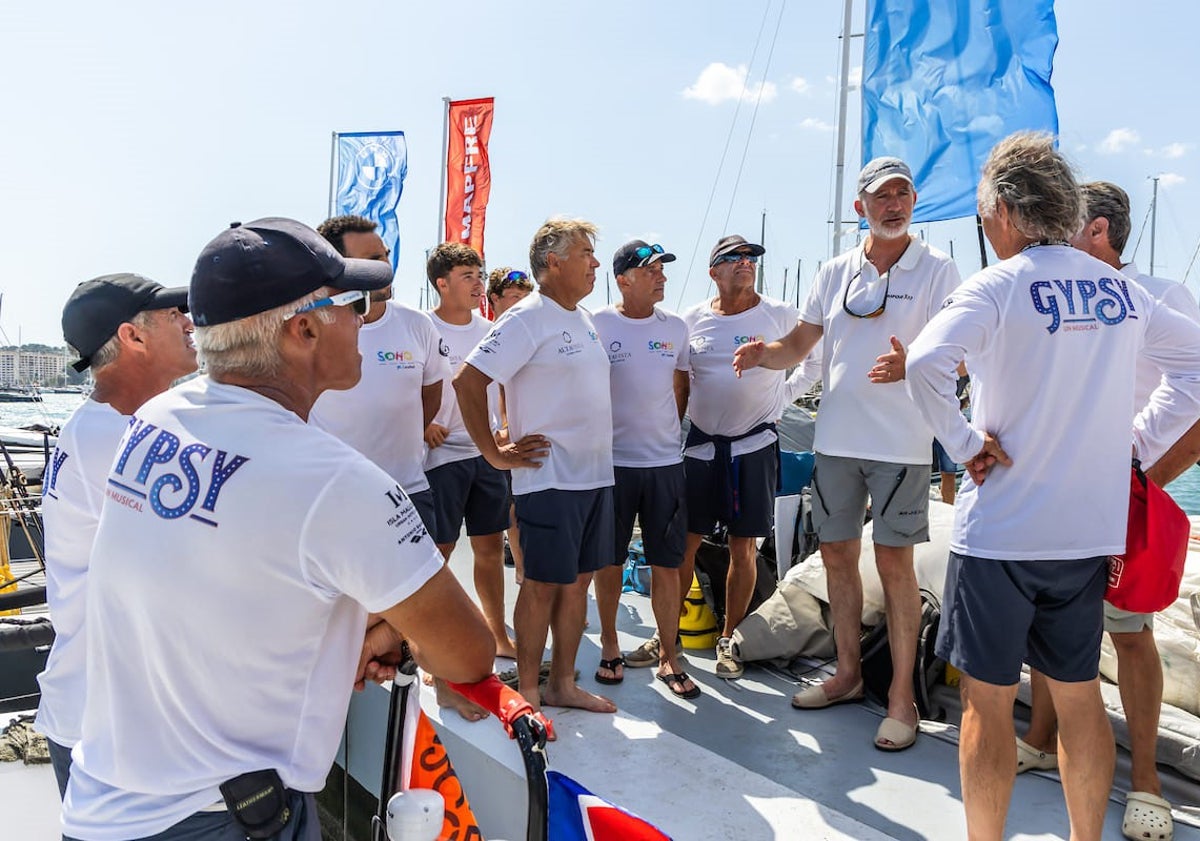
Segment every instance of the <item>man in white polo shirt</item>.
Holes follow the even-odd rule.
[[[721,238],[711,251],[709,274],[716,286],[717,296],[693,306],[682,314],[689,331],[691,382],[688,413],[691,424],[684,451],[688,532],[686,553],[680,579],[690,583],[696,555],[703,539],[723,524],[727,530],[730,564],[727,577],[724,627],[716,647],[716,675],[725,679],[739,678],[744,670],[732,649],[730,637],[747,612],[756,581],[756,538],[770,535],[778,470],[776,423],[784,406],[785,372],[759,369],[738,378],[731,365],[737,347],[785,334],[795,322],[797,313],[790,305],[758,294],[754,287],[757,260],[766,250],[736,234]]]
[[[433,496],[424,471],[424,432],[441,406],[442,390],[449,387],[450,367],[438,332],[428,314],[391,300],[392,290],[390,286],[372,293],[371,306],[358,337],[363,358],[361,381],[352,389],[326,392],[315,403],[309,422],[338,437],[371,459],[401,485],[417,508],[427,528],[432,530],[435,520]],[[355,215],[328,219],[317,228],[343,256],[387,262],[390,253],[375,230],[375,223]]]
[[[677,259],[660,245],[634,240],[620,247],[613,257],[613,270],[622,300],[594,314],[596,329],[609,358],[613,424],[614,496],[616,535],[612,564],[596,572],[596,597],[601,626],[601,662],[595,679],[604,685],[621,683],[625,663],[617,640],[616,625],[623,570],[636,517],[640,527],[646,558],[651,567],[651,598],[659,642],[658,677],[675,695],[692,700],[701,692],[682,668],[676,646],[682,583],[679,576],[686,544],[685,483],[680,445],[680,423],[687,406],[689,383],[688,329],[681,318],[656,306],[663,300],[666,281],[662,265]]]
[[[821,340],[823,344],[824,389],[814,439],[813,516],[827,573],[837,653],[835,676],[795,694],[791,704],[797,709],[815,709],[863,698],[859,639],[863,596],[859,565],[864,518],[870,498],[876,563],[883,586],[894,675],[888,692],[888,713],[873,739],[880,750],[903,750],[916,740],[918,721],[912,677],[921,607],[913,563],[913,545],[928,540],[930,457],[933,435],[902,385],[903,345],[913,340],[961,279],[953,261],[908,232],[917,196],[909,168],[901,159],[885,157],[871,161],[860,171],[855,209],[871,228],[863,243],[821,266],[797,324],[779,343],[748,345],[739,352],[738,364],[743,371],[758,363],[774,368],[792,364]]]
[[[432,530],[435,541],[448,561],[464,524],[474,557],[474,581],[476,592],[495,639],[499,656],[515,658],[515,645],[507,633],[504,610],[503,534],[509,523],[508,483],[505,474],[487,463],[465,429],[454,389],[447,384],[443,389],[440,410],[424,432],[426,445],[425,472],[433,493],[435,520]],[[448,353],[451,370],[456,372],[469,354],[493,326],[478,309],[484,294],[481,257],[470,245],[449,242],[438,245],[427,258],[427,277],[439,296],[439,305],[430,314]]]
[[[588,588],[593,572],[611,563],[613,524],[612,418],[609,390],[595,385],[608,383],[609,363],[588,312],[579,305],[595,283],[594,225],[586,221],[554,218],[542,225],[530,245],[530,264],[539,289],[508,311],[467,358],[454,380],[464,423],[483,456],[495,468],[512,470],[512,488],[525,563],[524,577],[514,612],[520,692],[536,710],[543,703],[607,713],[617,709],[611,701],[582,689],[575,681],[575,659],[584,628]],[[489,423],[487,387],[494,379],[504,386],[511,443],[498,447]],[[544,690],[539,695],[539,670],[549,628],[554,632],[550,673]]]
[[[63,426],[43,487],[42,510],[45,526],[47,600],[53,615],[55,640],[44,671],[38,676],[41,692],[35,727],[46,736],[60,795],[65,793],[70,771],[70,750],[79,740],[86,685],[86,639],[84,622],[89,559],[104,497],[105,482],[119,441],[129,425],[129,416],[149,398],[166,390],[173,381],[196,370],[196,350],[190,338],[194,328],[186,315],[187,287],[168,289],[140,275],[124,273],[103,276],[80,284],[68,299],[61,317],[66,343],[81,357],[72,365],[77,371],[90,370],[96,382],[91,394]]]
[[[346,389],[358,382],[361,360],[357,338],[369,292],[391,283],[391,267],[376,260],[345,260],[313,230],[290,219],[269,218],[231,227],[204,247],[193,273],[188,300],[207,373],[148,401],[135,411],[110,469],[89,572],[87,603],[88,682],[82,730],[64,804],[63,835],[71,841],[121,841],[152,837],[159,841],[241,841],[255,825],[278,841],[318,841],[320,834],[313,793],[322,789],[338,746],[353,686],[371,663],[409,639],[422,666],[448,680],[470,684],[490,674],[495,647],[483,618],[448,570],[403,490],[387,474],[351,447],[305,421],[313,403],[324,389]],[[383,618],[368,629],[368,611]]]

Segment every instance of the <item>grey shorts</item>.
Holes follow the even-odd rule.
[[[520,545],[524,558],[524,574],[529,580],[558,584],[573,584],[580,574],[589,573],[611,564],[614,527],[612,486],[591,490],[575,491],[552,489],[514,496],[516,518],[520,531]]]
[[[492,467],[481,455],[437,466],[426,474],[433,493],[435,524],[432,534],[436,544],[450,544],[456,541],[465,520],[467,536],[491,535],[504,531],[509,525],[508,485],[504,472]]]
[[[1104,605],[1104,631],[1111,633],[1139,633],[1145,628],[1153,629],[1154,613],[1137,613],[1123,610],[1112,605],[1106,601]]]
[[[929,465],[909,465],[826,455],[816,452],[812,480],[813,524],[822,543],[861,539],[869,495],[871,503],[874,542],[883,546],[904,547],[928,541],[928,513],[930,482]]]
[[[646,560],[650,565],[676,569],[682,564],[685,547],[687,527],[684,472],[683,465],[679,464],[648,468],[615,467],[614,506],[616,533],[614,563],[621,565],[625,563],[636,517],[640,524]]]
[[[1103,599],[1107,583],[1108,557],[1073,560],[1034,560],[1012,561],[984,559],[960,555],[951,551],[947,570],[941,621],[935,650],[938,655],[972,678],[1004,687],[1019,682],[1023,661],[1058,682],[1080,682],[1094,679],[1098,675],[1100,644],[1103,631]]]

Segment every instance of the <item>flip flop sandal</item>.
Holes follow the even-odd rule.
[[[681,689],[685,683],[691,678],[684,672],[676,673],[661,675],[657,675],[657,679],[661,681],[667,685],[674,696],[681,698],[690,700],[698,697],[701,693],[700,688],[694,684],[690,690]]]
[[[1127,802],[1121,831],[1127,838],[1139,841],[1170,841],[1173,837],[1173,825],[1170,802],[1151,793],[1134,791],[1127,794]]]
[[[1032,770],[1054,770],[1058,768],[1057,754],[1038,750],[1018,737],[1016,741],[1017,751],[1017,775]]]
[[[600,659],[599,666],[601,669],[605,669],[615,674],[617,669],[625,667],[625,659],[621,656],[611,659]],[[605,685],[617,685],[622,683],[624,678],[623,674],[618,677],[608,677],[601,675],[598,670],[594,676],[596,682]]]

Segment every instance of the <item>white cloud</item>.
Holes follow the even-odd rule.
[[[760,97],[765,103],[773,100],[777,94],[777,86],[771,81],[746,85],[748,69],[744,64],[734,68],[717,61],[706,66],[694,84],[683,91],[683,97],[691,99],[696,99],[711,105],[742,98],[748,101],[754,101]]]
[[[849,89],[852,90],[858,89],[862,83],[862,68],[860,64],[859,66],[851,67],[849,75]]]
[[[796,77],[791,80],[790,86],[791,90],[796,93],[805,94],[809,93],[811,90],[811,85],[807,80],[801,77]]]
[[[1117,154],[1140,142],[1140,136],[1135,130],[1128,128],[1119,128],[1111,131],[1101,142],[1098,148],[1100,152],[1107,154]]]
[[[1161,154],[1164,158],[1171,159],[1175,159],[1182,158],[1191,148],[1192,144],[1188,144],[1179,142],[1174,142],[1162,148]]]
[[[1181,185],[1187,181],[1184,176],[1174,173],[1164,173],[1159,176],[1159,183],[1164,187],[1168,188]]]
[[[830,132],[834,131],[834,126],[820,119],[812,117],[809,117],[802,120],[800,124],[801,128],[821,132]]]

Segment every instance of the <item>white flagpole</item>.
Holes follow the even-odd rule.
[[[330,174],[328,204],[326,218],[331,218],[334,214],[336,191],[337,163],[337,149],[339,132],[333,131],[331,141],[331,151]]]
[[[447,196],[447,161],[449,138],[449,110],[451,101],[449,97],[442,97],[444,106],[442,147],[441,158],[440,195],[437,231],[435,235],[434,246],[440,244],[444,238],[444,232],[443,227]]]
[[[845,162],[846,128],[846,114],[849,80],[851,27],[853,0],[845,0],[844,5],[838,115],[838,119],[833,218],[834,223],[833,242],[833,257],[841,253],[843,194]]]

